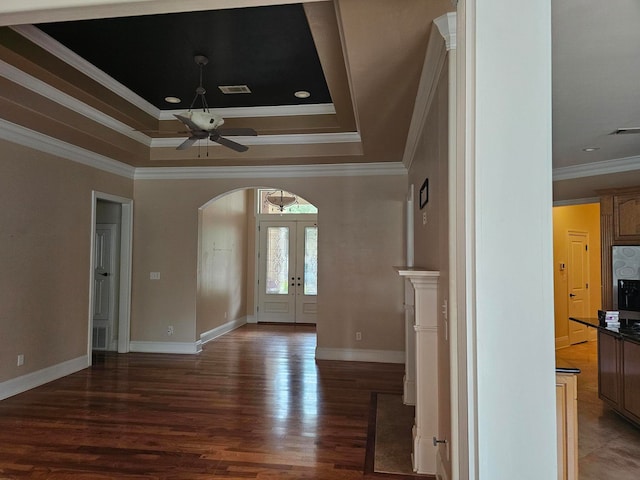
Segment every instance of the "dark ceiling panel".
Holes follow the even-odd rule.
[[[210,62],[204,69],[204,86],[207,91],[206,97],[210,107],[239,107],[329,103],[331,99],[302,4],[274,6],[69,22],[37,25],[46,33],[160,109],[186,108],[191,104],[199,79],[199,68],[193,60],[196,54],[208,56]],[[252,94],[223,95],[217,85],[248,85]],[[301,100],[292,95],[296,90],[306,90],[312,93],[310,98]],[[163,100],[168,94],[182,99],[181,105],[170,105]]]

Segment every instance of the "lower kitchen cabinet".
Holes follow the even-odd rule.
[[[598,333],[598,351],[599,397],[607,403],[621,415],[640,427],[640,343],[623,337],[613,332],[600,329]]]

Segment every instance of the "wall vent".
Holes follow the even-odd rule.
[[[103,326],[93,327],[93,331],[92,350],[107,350],[107,327]]]
[[[247,85],[232,85],[230,86],[218,86],[218,87],[222,93],[227,94],[242,94],[251,93],[251,91]]]

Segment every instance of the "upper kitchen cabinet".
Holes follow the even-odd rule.
[[[627,240],[640,241],[640,192],[634,192],[636,193],[620,194],[613,195],[614,229],[614,239],[618,241],[623,241]]]
[[[612,245],[640,245],[640,186],[620,189],[605,190],[598,192],[600,196],[601,234],[601,262],[602,308],[607,309],[613,309]]]

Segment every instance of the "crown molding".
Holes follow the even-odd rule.
[[[445,41],[445,43],[447,50],[456,49],[457,43],[457,14],[454,12],[449,12],[435,19],[434,22]]]
[[[407,175],[407,170],[401,162],[371,163],[357,163],[310,165],[249,166],[219,167],[134,167],[51,137],[0,118],[0,139],[14,143],[130,179],[162,179],[207,179],[230,178],[288,178],[311,177]]]
[[[336,113],[335,106],[331,103],[326,104],[286,105],[275,106],[243,107],[209,108],[211,112],[226,119],[231,118],[271,117],[284,116],[335,115]],[[183,113],[186,109],[167,110],[160,111],[159,120],[175,120],[175,114]]]
[[[144,134],[90,106],[5,62],[0,59],[0,76],[20,85],[39,95],[52,100],[62,106],[78,113],[108,128],[150,147],[176,147],[184,141],[184,137],[176,138],[157,138],[153,139]],[[346,132],[344,133],[332,133],[289,135],[271,135],[255,137],[242,137],[242,142],[251,145],[315,144],[332,143],[361,143],[361,138],[358,132]],[[278,112],[288,115],[297,110],[299,115],[328,113],[335,110],[332,104],[310,105],[277,107],[265,107],[270,109],[271,113]],[[252,108],[236,109],[235,115],[251,112]],[[226,109],[213,109],[214,111],[227,117]],[[256,116],[265,116],[264,110]],[[168,118],[175,119],[171,114]]]
[[[361,176],[407,175],[407,170],[401,162],[389,162],[387,163],[361,163],[339,164],[311,165],[252,166],[218,167],[169,167],[165,168],[159,167],[144,167],[136,169],[134,179],[139,180],[173,180],[196,179],[266,178],[334,177]]]
[[[422,136],[428,115],[437,87],[438,83],[445,61],[447,53],[445,42],[439,32],[436,28],[432,28],[427,46],[426,52],[413,112],[402,161],[407,168],[410,168],[416,154],[417,148]]]
[[[633,156],[624,158],[608,160],[577,165],[566,167],[561,167],[553,169],[553,181],[568,180],[579,178],[640,170],[640,156]]]
[[[10,27],[10,28],[64,62],[68,64],[111,91],[155,118],[159,118],[160,110],[156,107],[104,72],[33,25],[19,25]]]
[[[133,179],[136,169],[133,167],[109,158],[54,138],[7,121],[0,118],[0,138],[17,144],[79,163],[91,167],[127,178]]]
[[[149,146],[150,140],[148,136],[134,130],[129,126],[113,118],[61,91],[36,78],[5,62],[0,59],[0,76],[1,76],[35,93],[53,101],[64,107],[69,109],[106,127],[141,143],[145,145]]]
[[[262,145],[295,145],[318,144],[343,143],[361,143],[361,138],[358,132],[348,132],[346,133],[330,133],[308,134],[274,135],[252,136],[242,136],[232,138],[242,144],[253,146]],[[155,138],[151,140],[151,148],[166,148],[179,146],[185,140],[185,136],[176,138]],[[210,145],[214,148],[220,146],[213,141]]]

